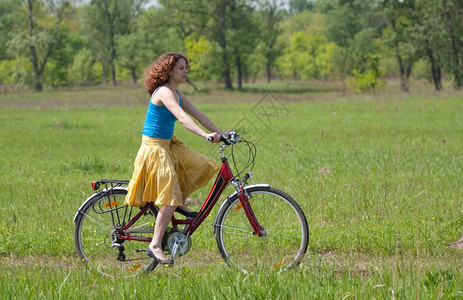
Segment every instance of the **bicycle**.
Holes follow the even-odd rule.
[[[271,270],[282,271],[299,264],[307,249],[309,238],[309,231],[305,215],[296,201],[287,194],[267,184],[259,184],[247,185],[247,181],[252,178],[252,172],[257,151],[255,145],[235,133],[231,133],[228,139],[222,136],[219,151],[222,161],[222,165],[208,196],[194,218],[178,218],[174,215],[171,220],[172,227],[168,227],[163,239],[163,250],[175,260],[189,251],[192,245],[191,236],[209,215],[225,188],[229,183],[237,190],[226,197],[219,209],[212,225],[219,251],[227,265],[236,267],[245,273],[252,269],[264,267]],[[159,263],[147,256],[145,250],[152,237],[158,211],[158,207],[151,203],[139,208],[124,205],[124,200],[127,193],[126,186],[130,181],[105,179],[92,182],[92,189],[97,191],[82,204],[74,217],[75,227],[75,246],[80,259],[88,265],[96,268],[99,273],[112,276],[122,276],[138,274],[142,272],[151,272]],[[243,169],[238,172],[233,148],[238,142],[247,145],[248,158]],[[223,151],[231,145],[232,161],[237,172],[235,176]]]

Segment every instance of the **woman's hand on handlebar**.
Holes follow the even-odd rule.
[[[227,130],[227,131],[222,133],[221,135],[225,136],[226,140],[227,139],[229,138],[229,134],[234,131],[231,129]]]
[[[217,132],[213,132],[213,133],[206,134],[206,141],[208,142],[219,143],[221,139],[219,134]]]

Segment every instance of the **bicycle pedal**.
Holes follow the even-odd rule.
[[[111,248],[120,248],[121,246],[121,244],[119,243],[112,243]]]

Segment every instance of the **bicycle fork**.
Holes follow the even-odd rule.
[[[252,195],[248,194],[244,188],[245,183],[247,179],[253,175],[247,175],[250,173],[246,174],[244,182],[236,181],[232,182],[235,187],[237,191],[239,200],[248,220],[249,220],[250,224],[254,231],[254,234],[260,237],[266,236],[267,233],[263,226],[260,224],[252,209],[251,205],[249,201],[252,197]]]

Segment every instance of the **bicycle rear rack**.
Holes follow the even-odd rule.
[[[97,190],[99,189],[102,184],[104,184],[106,190],[112,190],[113,188],[118,187],[124,185],[128,185],[129,183],[129,181],[125,180],[119,180],[107,179],[103,179],[101,180],[92,182],[92,189],[96,191]]]

